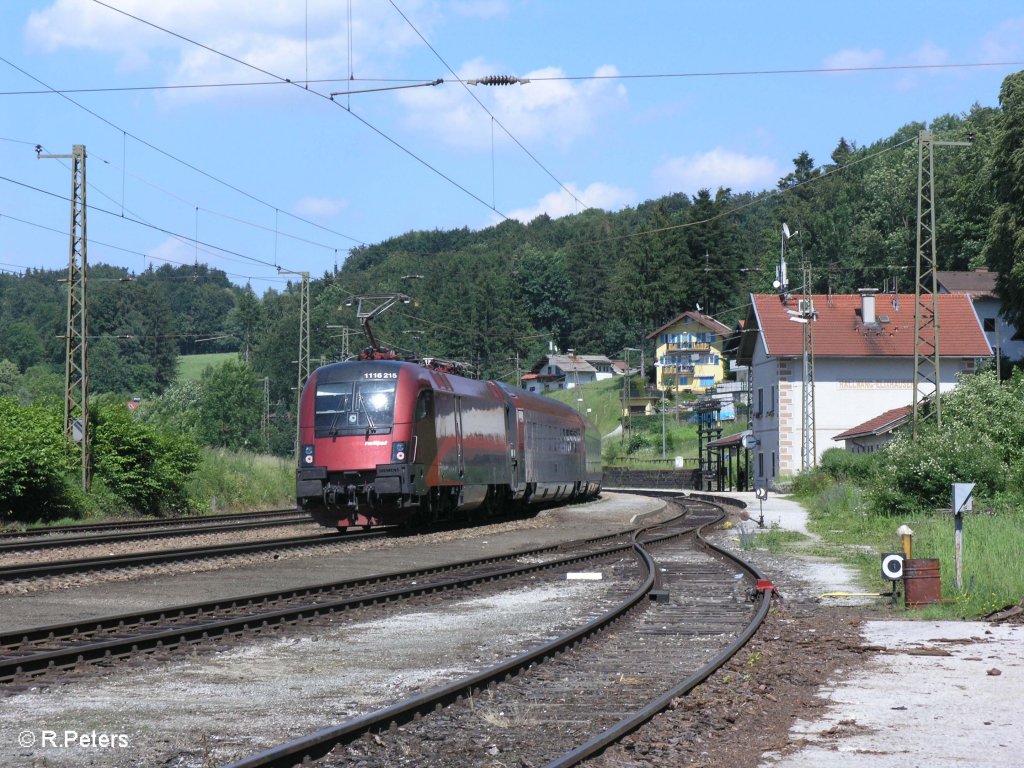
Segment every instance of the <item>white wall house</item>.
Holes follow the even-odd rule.
[[[940,293],[965,294],[971,299],[988,341],[993,350],[999,348],[1003,357],[1012,360],[1024,359],[1024,330],[1016,328],[1000,316],[1002,304],[995,292],[996,274],[985,269],[978,269],[973,271],[937,271],[936,276],[939,286]]]
[[[544,357],[534,365],[530,372],[522,377],[521,387],[529,391],[538,393],[552,390],[571,389],[589,382],[611,378],[617,374],[613,362],[608,357],[597,355],[549,355]]]
[[[895,433],[912,421],[912,404],[899,408],[889,410],[866,422],[857,425],[833,437],[834,441],[843,443],[846,451],[853,453],[871,453],[878,450],[889,442],[895,437]]]
[[[809,298],[813,304],[814,417],[812,434],[816,461],[825,450],[836,445],[831,438],[888,410],[906,406],[913,401],[914,353],[914,295],[820,295],[784,298],[774,294],[752,296],[736,362],[752,367],[752,433],[761,443],[754,450],[752,475],[757,485],[769,486],[779,477],[796,475],[802,468],[804,437],[803,402],[803,360],[805,324],[790,320],[799,310],[798,300]],[[976,361],[992,354],[972,304],[965,295],[939,295],[941,390],[955,388],[958,374],[975,370]]]

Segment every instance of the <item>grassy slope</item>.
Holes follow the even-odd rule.
[[[578,401],[582,389],[583,407],[591,409],[589,416],[596,423],[601,434],[606,437],[619,426],[620,421],[623,380],[617,377],[586,384],[577,389],[553,391],[545,394],[552,398],[576,407],[581,405]],[[676,421],[670,413],[665,422],[667,437],[667,453],[669,457],[678,455],[694,458],[697,452],[697,439],[696,428],[693,424]],[[643,420],[646,425],[645,433],[652,448],[637,452],[633,459],[661,459],[661,421],[657,418],[648,418]],[[745,425],[738,422],[723,422],[723,437],[745,429]],[[634,430],[640,429],[640,419],[635,419]]]
[[[229,360],[237,358],[237,353],[229,352],[227,353],[217,353],[179,356],[177,362],[177,380],[182,381],[199,380],[207,366],[217,366]]]

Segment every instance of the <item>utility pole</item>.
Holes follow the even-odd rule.
[[[300,433],[299,412],[301,403],[302,389],[309,375],[309,341],[310,329],[309,306],[309,271],[290,271],[278,267],[278,273],[301,276],[300,289],[299,334],[298,357],[297,363],[298,369],[296,393],[296,424],[295,457],[298,462],[300,447]]]
[[[41,154],[41,147],[37,145],[36,152],[39,159],[47,158],[70,159],[72,163],[71,183],[70,249],[67,281],[68,287],[65,337],[65,383],[64,434],[69,441],[81,443],[82,489],[89,491],[91,480],[89,437],[88,375],[87,237],[86,206],[86,151],[84,145],[73,145],[72,154]]]
[[[973,143],[974,133],[969,131],[967,142],[935,141],[928,129],[920,131],[918,146],[918,180],[915,299],[914,377],[913,385],[912,426],[914,440],[918,437],[919,423],[930,414],[921,413],[920,402],[931,395],[936,426],[941,428],[941,406],[940,389],[941,385],[939,340],[940,330],[937,281],[937,258],[935,216],[934,163],[933,146],[968,146]],[[932,384],[931,391],[922,393],[920,388]]]
[[[268,447],[269,413],[269,377],[264,377],[263,382],[263,411],[261,419],[261,433],[264,443],[264,447]]]
[[[329,330],[341,330],[340,360],[346,360],[351,356],[350,345],[350,340],[352,329],[346,326],[330,325],[325,326]],[[332,335],[332,338],[338,338],[338,335]]]
[[[802,265],[804,294],[805,298],[799,304],[799,318],[803,320],[803,376],[802,421],[803,425],[801,470],[805,471],[816,466],[816,451],[814,354],[813,347],[813,325],[816,318],[810,286],[811,282],[811,270],[808,262],[804,261]]]
[[[631,377],[629,363],[629,352],[634,351],[641,351],[637,348],[626,347],[623,349],[625,366],[623,391],[622,398],[622,428],[620,434],[620,444],[624,441],[626,433],[631,429]]]

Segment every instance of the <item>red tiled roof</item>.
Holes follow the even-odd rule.
[[[915,336],[914,323],[914,296],[907,294],[876,294],[875,313],[879,323],[866,327],[861,319],[861,295],[841,295],[815,295],[811,297],[816,315],[813,331],[814,353],[816,357],[902,356],[913,357]],[[993,354],[969,298],[963,294],[938,294],[940,329],[939,351],[942,357],[985,357]],[[802,324],[791,320],[786,310],[797,311],[799,296],[794,295],[785,304],[777,294],[752,295],[752,309],[756,322],[747,332],[758,327],[770,356],[799,357],[804,349]]]
[[[677,316],[662,326],[651,332],[646,337],[648,340],[656,338],[658,334],[670,327],[682,321],[687,320],[694,322],[714,332],[723,339],[729,335],[731,331],[727,326],[710,316],[696,311],[687,311]]]
[[[969,295],[972,299],[994,297],[996,285],[996,274],[985,269],[979,269],[972,271],[936,271],[936,278],[941,288],[950,293],[960,293]]]
[[[831,438],[836,441],[887,433],[908,422],[912,414],[912,404],[899,408],[890,410],[872,419],[851,428]]]

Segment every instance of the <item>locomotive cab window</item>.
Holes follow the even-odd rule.
[[[343,428],[347,423],[347,417],[351,410],[353,387],[352,382],[334,382],[330,383],[318,383],[316,391],[315,410],[315,426],[317,431]]]
[[[358,434],[369,430],[375,433],[390,431],[394,421],[394,410],[396,381],[363,381],[359,382],[337,382],[317,383],[315,410],[315,431],[321,436]]]

